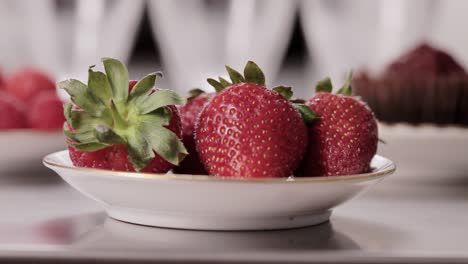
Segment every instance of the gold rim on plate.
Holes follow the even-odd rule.
[[[253,182],[258,183],[289,183],[312,182],[325,182],[340,181],[364,179],[370,179],[383,177],[391,174],[396,170],[396,166],[391,160],[379,155],[375,155],[374,158],[382,159],[388,164],[386,164],[372,172],[360,174],[340,176],[300,177],[276,178],[253,178],[231,177],[224,177],[204,175],[170,174],[160,174],[141,172],[132,172],[116,171],[92,168],[80,167],[76,167],[72,165],[66,165],[51,161],[52,157],[64,153],[68,154],[68,150],[63,150],[46,155],[42,160],[45,165],[49,167],[54,167],[77,171],[91,172],[97,174],[101,174],[105,173],[107,175],[99,175],[102,176],[109,176],[108,173],[112,173],[112,176],[116,176],[130,178],[169,180],[202,181],[221,182],[242,182],[249,183]]]

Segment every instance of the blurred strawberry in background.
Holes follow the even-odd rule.
[[[0,129],[6,129],[25,128],[26,126],[25,111],[25,107],[22,102],[12,96],[8,94],[3,91],[0,91]]]
[[[28,110],[27,115],[28,126],[33,129],[50,130],[54,130],[62,128],[63,124],[65,120],[63,113],[63,104],[57,95],[55,91],[42,91],[32,100]]]
[[[0,71],[0,129],[10,129],[29,128],[43,130],[57,130],[62,128],[64,122],[63,111],[63,104],[56,92],[55,84],[52,78],[40,70],[32,67],[27,67],[18,70],[9,77]]]
[[[51,78],[41,71],[37,69],[31,67],[27,67],[19,70],[11,75],[7,80],[5,88],[10,94],[16,97],[26,103],[30,103],[32,99],[42,91],[55,91],[55,83]]]

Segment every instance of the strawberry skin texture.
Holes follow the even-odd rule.
[[[266,89],[264,86],[251,83],[242,83],[233,85],[219,93],[207,104],[200,115],[195,128],[195,137],[198,152],[203,163],[211,175],[231,177],[289,177],[298,166],[303,156],[307,142],[307,129],[301,115],[290,103],[277,93]]]
[[[376,120],[373,114],[366,104],[348,96],[336,95],[329,93],[319,92],[306,103],[318,115],[319,119],[308,128],[309,132],[309,146],[305,157],[297,173],[298,176],[327,176],[359,174],[368,171],[370,162],[377,150],[378,138],[378,130]]]
[[[69,154],[73,164],[78,167],[83,167],[112,170],[117,171],[136,171],[133,165],[128,159],[128,152],[126,147],[122,145],[115,145],[113,146],[96,151],[80,151],[75,149],[71,146],[68,147],[69,151]],[[141,170],[141,172],[157,173],[165,173],[174,167],[173,165],[156,154],[156,156],[146,167]],[[175,106],[170,106],[171,114],[170,124],[166,127],[175,133],[181,139],[181,122],[179,114]]]
[[[0,92],[0,129],[13,129],[24,128],[28,125],[26,123],[25,112],[25,108],[21,101],[20,101],[15,98],[4,92]]]
[[[47,75],[40,71],[33,68],[25,68],[19,71],[18,71],[11,76],[7,81],[5,85],[5,88],[8,92],[22,101],[28,104],[37,95],[42,91],[54,91],[56,88],[55,84]]]
[[[28,121],[29,127],[34,129],[49,130],[54,130],[61,129],[65,120],[63,113],[63,104],[54,91],[42,91],[38,96],[33,99],[28,111]]]
[[[185,105],[178,107],[181,118],[182,124],[182,134],[185,136],[193,136],[195,128],[195,126],[198,116],[203,109],[205,105],[214,94],[203,94],[189,101]]]
[[[126,147],[122,145],[115,145],[110,147],[96,151],[90,152],[85,152],[79,151],[70,146],[68,148],[70,157],[74,165],[78,167],[83,167],[121,171],[126,171],[131,172],[136,171],[128,159],[128,152]],[[159,173],[165,173],[171,169],[173,165],[157,156],[140,172]]]
[[[195,126],[198,116],[203,109],[205,105],[214,94],[203,94],[190,100],[184,105],[179,107],[179,112],[181,117],[182,125],[182,133],[183,137],[182,140],[189,153],[185,158],[180,164],[180,165],[174,168],[175,173],[185,174],[206,175],[208,174],[198,155],[196,148],[195,138],[194,134]]]

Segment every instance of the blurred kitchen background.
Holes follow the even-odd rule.
[[[133,0],[44,0],[40,1],[20,0],[0,0],[0,66],[7,73],[25,65],[35,65],[47,71],[58,80],[68,77],[85,78],[87,66],[98,63],[100,58],[105,56],[119,58],[129,63],[132,76],[136,78],[149,71],[163,70],[167,77],[159,84],[165,88],[186,91],[196,86],[208,88],[205,78],[224,74],[223,64],[227,64],[240,69],[248,58],[254,60],[266,71],[268,84],[292,84],[298,96],[311,96],[313,84],[321,77],[330,74],[339,84],[347,70],[364,66],[377,72],[397,56],[422,41],[427,41],[450,52],[463,66],[468,66],[468,36],[463,28],[468,2],[461,0],[417,0],[413,1],[397,0],[306,0],[302,1],[288,0],[157,0],[153,1]]]

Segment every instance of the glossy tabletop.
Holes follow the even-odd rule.
[[[460,179],[435,185],[412,181],[402,182],[401,175],[386,179],[370,191],[335,210],[330,222],[312,227],[279,231],[233,232],[209,232],[154,228],[124,223],[106,217],[98,205],[71,188],[50,171],[36,168],[34,175],[27,172],[2,172],[0,179],[0,259],[14,259],[18,261],[41,258],[49,261],[80,260],[150,260],[188,262],[192,261],[213,262],[222,261],[245,262],[306,262],[357,263],[368,262],[391,263],[423,263],[430,260],[448,263],[468,262],[468,180]]]

